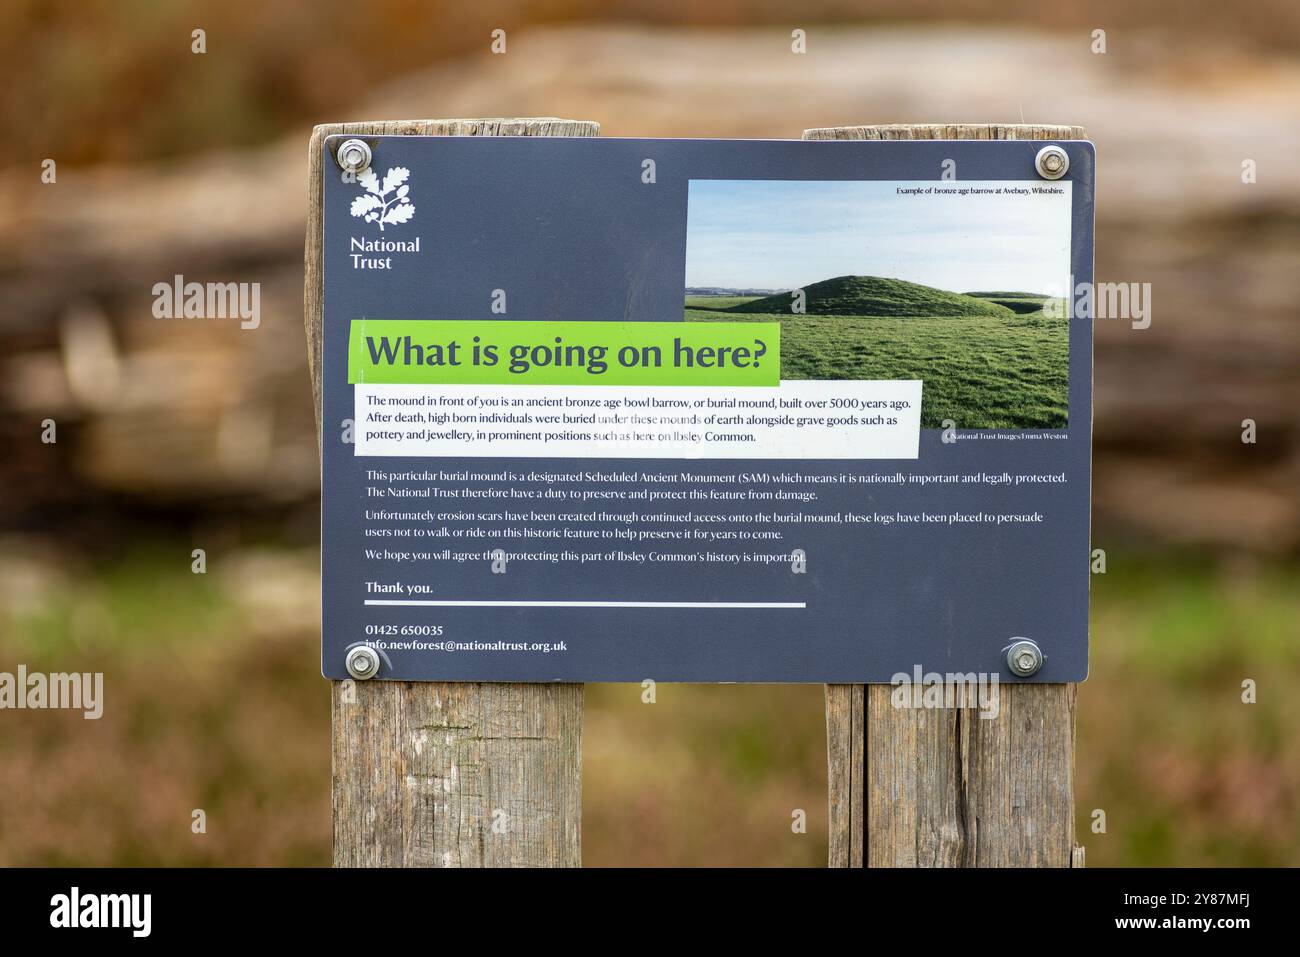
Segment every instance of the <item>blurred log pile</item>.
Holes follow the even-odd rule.
[[[1154,321],[1142,331],[1121,320],[1099,321],[1096,331],[1096,536],[1284,554],[1300,549],[1300,327],[1295,307],[1300,291],[1300,64],[1203,50],[1165,51],[1155,38],[1129,34],[1095,55],[1088,36],[938,28],[810,30],[807,55],[791,54],[787,31],[582,29],[536,31],[512,37],[509,56],[455,60],[389,87],[339,120],[437,116],[554,115],[601,121],[603,135],[798,138],[807,127],[894,122],[1036,122],[1084,124],[1099,146],[1098,281],[1151,282]],[[92,501],[200,511],[308,503],[317,492],[318,472],[301,315],[301,261],[306,200],[306,128],[269,147],[203,156],[163,166],[59,171],[56,185],[42,185],[29,169],[0,179],[0,424],[1,524],[37,525]],[[152,286],[180,274],[192,282],[261,282],[261,326],[242,330],[238,321],[154,319]],[[43,419],[57,421],[58,443],[38,443]],[[1258,444],[1240,442],[1245,417],[1257,421]],[[1256,163],[1257,182],[1242,182],[1242,163]]]

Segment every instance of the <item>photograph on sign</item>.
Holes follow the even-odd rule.
[[[327,677],[503,681],[891,682],[900,674],[975,673],[1011,680],[1080,680],[1086,676],[1091,318],[1075,309],[1074,284],[1091,279],[1091,144],[1069,142],[1070,176],[1048,181],[1035,171],[1036,144],[373,137],[368,167],[356,174],[338,166],[339,137],[327,140],[323,189],[323,672]]]
[[[782,322],[781,380],[921,380],[926,385],[920,426],[937,429],[947,417],[967,428],[1064,428],[1068,423],[1068,328],[1063,307],[1070,268],[1070,183],[1018,185],[1002,182],[692,181],[688,216],[686,321],[708,322]]]

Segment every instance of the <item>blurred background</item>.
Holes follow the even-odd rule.
[[[1300,450],[1300,167],[1300,7],[1292,2],[922,0],[686,3],[682,0],[480,0],[476,3],[2,0],[0,51],[17,68],[0,112],[7,143],[0,161],[0,670],[105,671],[104,718],[57,711],[0,713],[0,865],[326,865],[329,861],[329,691],[318,670],[318,470],[301,313],[307,139],[312,123],[396,118],[551,115],[600,121],[604,135],[798,138],[806,127],[895,122],[1081,123],[1098,145],[1097,280],[1153,283],[1153,324],[1141,331],[1120,320],[1097,322],[1094,545],[1107,551],[1106,573],[1093,576],[1092,672],[1078,699],[1078,834],[1090,865],[1300,865]],[[660,686],[657,705],[642,705],[638,685],[588,685],[584,751],[584,857],[587,864],[825,865],[825,741],[821,687]],[[153,319],[151,286],[180,273],[192,281],[261,282],[261,325]],[[191,574],[191,549],[207,550],[207,575]],[[790,53],[792,29],[807,30],[807,54]],[[790,832],[795,808],[808,811],[808,834]],[[190,832],[193,808],[207,811],[207,834]],[[57,444],[39,441],[44,419],[57,420]],[[507,33],[506,54],[488,51],[495,28]],[[1258,703],[1242,704],[1243,680],[1257,681]],[[1242,444],[1244,418],[1257,422],[1258,442]],[[194,29],[206,31],[206,53],[191,53]],[[1091,830],[1093,809],[1106,810],[1106,833]],[[57,182],[41,182],[44,160],[57,162]]]

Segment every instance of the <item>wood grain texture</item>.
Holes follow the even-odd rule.
[[[351,683],[333,682],[333,854],[335,866],[532,867],[577,866],[581,865],[581,738],[583,719],[583,685],[577,684],[457,683],[372,681]]]
[[[332,682],[333,856],[335,866],[579,866],[581,862],[581,739],[583,720],[582,684],[445,683],[372,681]],[[329,135],[477,135],[596,136],[597,123],[550,118],[515,119],[499,118],[343,123],[315,127],[309,147],[309,209],[305,261],[305,323],[318,430],[321,438],[322,176],[337,172],[323,161],[322,144]]]
[[[829,838],[829,867],[863,867],[865,731],[864,685],[825,685],[828,766]]]
[[[804,131],[804,139],[817,140],[939,140],[946,139],[1015,140],[1087,139],[1084,127],[1065,125],[1004,124],[893,124],[887,125],[853,126],[810,129]]]
[[[1073,762],[1076,688],[1073,684],[1008,684],[1000,685],[1000,713],[996,719],[984,720],[976,709],[894,709],[888,684],[866,687],[866,865],[873,867],[920,867],[1071,866],[1074,843]]]
[[[1072,684],[1006,684],[1000,685],[1000,713],[996,719],[983,720],[976,709],[895,709],[890,702],[891,685],[826,685],[830,838],[829,865],[885,867],[1082,866],[1083,853],[1074,843],[1074,759],[1076,686]],[[805,130],[805,139],[832,140],[1004,139],[1009,140],[1086,139],[1086,132],[1081,126],[922,124],[842,127]]]

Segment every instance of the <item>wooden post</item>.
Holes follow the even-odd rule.
[[[582,684],[452,683],[365,681],[332,683],[333,859],[336,866],[580,866]],[[319,435],[321,410],[322,232],[322,173],[322,142],[333,134],[596,136],[598,123],[550,118],[365,122],[316,126],[310,144],[309,210],[305,263],[305,321]]]
[[[1074,845],[1074,741],[1076,688],[1074,684],[1001,684],[999,718],[983,721],[974,709],[893,709],[888,685],[827,685],[826,693],[831,866],[1055,866],[1082,866],[1082,849]],[[1086,139],[1085,130],[1072,126],[1004,125],[889,125],[805,130],[804,139],[871,140],[948,139]]]

